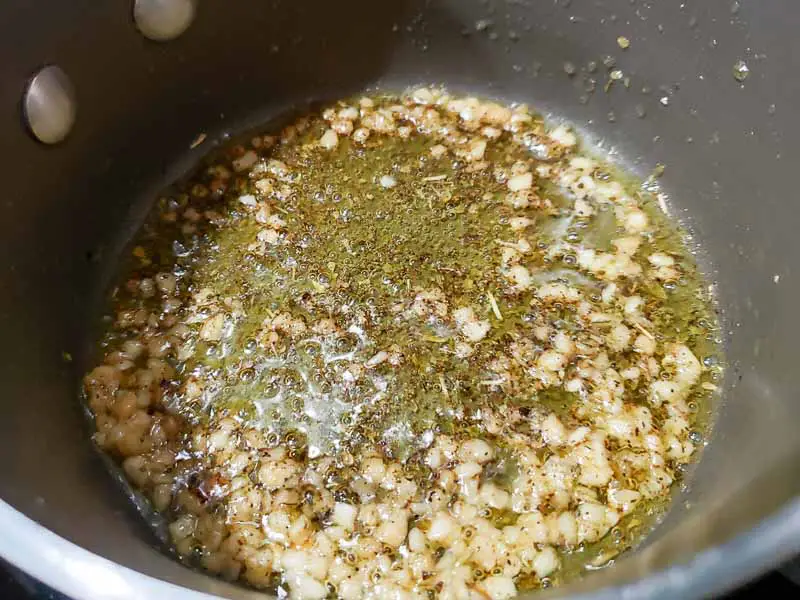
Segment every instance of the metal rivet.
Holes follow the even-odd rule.
[[[137,27],[145,37],[157,41],[168,41],[176,38],[186,31],[195,16],[195,0],[135,0],[134,7],[134,19]]]
[[[47,144],[54,144],[60,142],[68,135],[74,124],[76,116],[76,101],[74,87],[65,72],[53,64],[40,70],[30,81],[23,97],[23,106],[25,119],[33,135],[40,141]]]

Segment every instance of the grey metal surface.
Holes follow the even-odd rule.
[[[47,144],[55,144],[64,140],[71,130],[75,121],[77,110],[77,101],[74,88],[66,73],[56,65],[47,65],[33,75],[24,91],[22,100],[25,120],[32,134],[40,141]]]
[[[199,132],[214,138],[262,120],[305,100],[336,97],[374,85],[396,87],[427,81],[508,100],[528,102],[574,122],[642,175],[659,162],[668,167],[662,180],[673,210],[694,233],[701,257],[718,290],[731,368],[712,440],[669,517],[639,552],[552,595],[585,593],[594,598],[689,598],[720,592],[800,551],[800,444],[795,351],[800,335],[796,298],[800,289],[797,190],[800,82],[791,72],[800,50],[795,28],[800,9],[793,0],[743,1],[713,0],[499,1],[435,0],[245,1],[200,4],[192,27],[169,45],[148,43],[131,24],[131,15],[115,3],[8,0],[0,9],[0,153],[7,173],[0,210],[0,329],[3,333],[0,498],[65,539],[128,568],[187,588],[234,597],[247,593],[185,569],[155,549],[150,536],[94,455],[75,395],[84,363],[93,304],[123,239],[134,228],[158,188],[192,164],[204,149],[188,150]],[[20,121],[19,98],[31,71],[56,60],[71,76],[81,96],[81,119],[63,145],[50,149],[30,139]],[[630,88],[617,82],[605,93],[607,55],[630,80]],[[751,73],[742,83],[732,76],[735,62],[745,60]],[[103,560],[95,565],[101,575],[116,568]],[[1,550],[12,563],[20,561],[8,547]],[[631,41],[626,51],[616,43],[620,35]],[[576,67],[572,77],[565,72],[565,61]],[[17,526],[10,516],[0,527]]]
[[[133,18],[138,29],[148,38],[155,41],[168,41],[176,38],[187,30],[194,18],[196,7],[196,0],[135,0],[133,8]]]

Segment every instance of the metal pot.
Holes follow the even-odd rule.
[[[158,189],[184,171],[207,150],[188,147],[201,131],[212,141],[307,100],[339,97],[374,85],[397,89],[418,82],[444,83],[452,89],[529,103],[578,124],[642,176],[658,162],[667,166],[662,185],[672,198],[671,209],[694,234],[700,257],[718,292],[730,367],[713,437],[668,517],[643,546],[610,568],[549,594],[594,598],[691,598],[722,592],[800,551],[800,445],[795,353],[800,334],[796,295],[800,289],[797,183],[800,82],[790,71],[800,54],[795,1],[608,0],[602,3],[562,0],[392,0],[190,2],[186,0],[139,2],[8,0],[0,9],[0,151],[6,176],[0,208],[0,328],[4,340],[0,370],[3,392],[0,426],[0,555],[73,598],[200,598],[204,593],[242,599],[259,595],[186,569],[154,547],[151,534],[110,477],[90,443],[77,398],[78,383],[89,344],[94,302],[105,285],[119,249],[138,224]],[[42,66],[57,64],[69,80],[46,81],[23,101],[24,89]],[[624,76],[606,90],[610,55]],[[133,12],[133,5],[156,7],[155,22]],[[172,25],[158,20],[163,8],[174,9]],[[46,103],[53,93],[59,102],[54,115]],[[617,41],[621,35],[631,42],[625,51]]]

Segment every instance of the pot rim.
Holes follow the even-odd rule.
[[[117,600],[140,600],[144,598],[168,598],[172,600],[212,600],[216,596],[182,587],[141,573],[95,554],[57,535],[0,500],[0,556],[34,578],[75,600],[108,600],[110,589]],[[640,580],[575,596],[576,600],[593,600],[697,598],[724,592],[789,559],[800,551],[800,497],[796,497],[753,528],[718,546],[707,549],[693,556],[689,562],[675,565],[656,572]]]
[[[145,598],[168,598],[172,600],[213,600],[216,596],[188,589],[141,573],[93,553],[59,536],[0,500],[0,552],[1,557],[24,572],[73,600],[108,600],[111,596],[116,600],[141,600]]]

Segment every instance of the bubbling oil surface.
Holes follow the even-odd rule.
[[[113,298],[114,324],[103,340],[104,361],[119,379],[109,393],[108,371],[87,375],[87,395],[98,420],[97,443],[124,460],[127,473],[173,522],[172,535],[179,553],[205,567],[265,587],[278,585],[293,593],[315,587],[279,561],[260,571],[237,554],[209,547],[197,529],[205,514],[228,541],[255,522],[265,540],[277,540],[265,508],[239,520],[236,491],[252,484],[255,492],[292,499],[283,505],[290,519],[308,518],[317,537],[334,525],[330,516],[339,504],[405,513],[407,539],[385,534],[383,543],[413,555],[410,529],[428,537],[440,561],[459,550],[429,533],[440,516],[414,507],[439,489],[450,495],[448,519],[466,519],[462,506],[475,502],[481,524],[512,537],[524,515],[540,514],[553,530],[534,542],[557,550],[558,570],[545,550],[526,560],[512,541],[495,552],[530,565],[464,577],[494,598],[508,579],[517,590],[548,585],[610,561],[644,534],[668,503],[670,484],[649,479],[639,457],[645,452],[671,483],[695,451],[689,435],[705,428],[722,365],[712,304],[681,230],[659,210],[655,195],[581,149],[567,127],[548,130],[540,118],[522,109],[453,98],[426,89],[426,94],[347,101],[295,121],[277,136],[256,134],[213,155],[196,173],[163,195],[136,241]],[[148,412],[175,420],[175,432],[139,446],[120,443],[120,428],[134,417],[116,409],[121,392],[135,390]],[[375,457],[398,474],[387,487],[364,474]],[[382,535],[366,526],[338,539],[339,550]],[[285,455],[305,478],[273,487]],[[467,460],[473,439],[488,444],[491,460]],[[575,539],[556,522],[562,512],[579,523]],[[480,464],[475,481],[459,474],[452,490],[441,480]],[[153,459],[163,445],[175,462],[152,468]],[[572,480],[562,490],[548,478],[559,468]],[[478,548],[451,560],[475,567]],[[636,502],[616,501],[619,490],[635,492]],[[453,585],[437,575],[432,594]],[[413,592],[428,593],[425,578],[410,585]],[[155,389],[140,383],[160,368]],[[282,552],[293,551],[293,542],[278,540]],[[321,489],[300,493],[306,479]],[[451,442],[466,448],[448,455]]]

